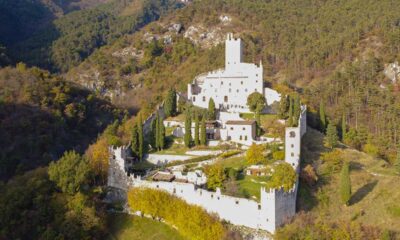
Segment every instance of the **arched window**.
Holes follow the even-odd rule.
[[[228,96],[224,96],[224,102],[228,102]]]

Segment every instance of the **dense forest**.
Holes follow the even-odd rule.
[[[20,64],[15,68],[4,68],[0,70],[0,146],[1,150],[0,157],[1,170],[0,179],[6,179],[17,173],[21,173],[39,166],[45,166],[51,161],[59,158],[65,150],[74,149],[79,152],[84,152],[88,146],[107,125],[117,119],[122,117],[123,113],[108,102],[97,97],[88,91],[74,84],[69,83],[45,71],[36,68],[28,69],[24,64]]]
[[[22,61],[30,65],[44,68],[54,71],[65,71],[78,64],[98,48],[106,44],[111,43],[123,35],[134,32],[148,23],[157,19],[162,15],[172,10],[181,6],[173,0],[163,1],[147,0],[138,5],[135,1],[130,0],[126,1],[114,1],[91,8],[73,12],[60,17],[54,20],[49,22],[39,30],[37,30],[28,37],[20,36],[21,41],[11,44],[14,39],[4,39],[4,44],[8,43],[9,55],[15,62]],[[19,19],[3,19],[6,21],[24,26],[29,25]],[[5,33],[4,36],[16,36],[23,35],[23,33]],[[25,11],[25,5],[21,6],[15,6],[18,10]],[[9,31],[15,29],[23,29],[20,27],[16,26]],[[25,21],[33,22],[30,18]],[[38,21],[42,21],[39,17]]]

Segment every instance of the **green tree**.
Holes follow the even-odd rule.
[[[253,143],[246,152],[246,157],[245,155],[246,161],[250,164],[256,164],[263,163],[267,160],[266,159],[263,154],[264,148],[262,145],[258,145]]]
[[[332,149],[333,148],[337,146],[338,142],[338,138],[336,126],[332,123],[330,122],[328,125],[327,131],[326,134],[324,141],[324,145],[327,147]]]
[[[342,202],[346,205],[349,205],[351,196],[351,185],[350,174],[349,163],[347,162],[346,161],[343,165],[340,176],[340,194]]]
[[[293,123],[294,125],[293,121],[294,109],[294,105],[293,100],[289,95],[289,108],[288,121],[288,125],[289,127],[293,127]]]
[[[195,112],[195,123],[194,138],[194,143],[197,147],[200,143],[199,134],[199,119],[198,114],[199,113]]]
[[[211,120],[215,120],[216,118],[216,114],[215,103],[213,99],[211,98],[209,99],[208,108],[208,118]]]
[[[204,114],[201,121],[200,136],[200,144],[204,146],[205,146],[207,142],[206,127],[206,123]]]
[[[286,192],[293,188],[297,178],[297,175],[295,171],[291,165],[285,162],[280,164],[279,164],[274,167],[274,170],[269,183],[268,182],[269,187],[278,189],[282,187]]]
[[[165,127],[163,123],[163,119],[161,116],[159,119],[159,131],[158,135],[159,135],[158,139],[159,143],[158,143],[160,150],[164,149],[165,143]]]
[[[301,104],[299,94],[296,94],[293,101],[294,101],[293,112],[293,122],[294,126],[297,126],[298,124],[299,119],[301,111]]]
[[[278,116],[282,119],[286,119],[288,117],[289,105],[289,100],[287,95],[282,94],[280,102]]]
[[[48,169],[49,178],[64,192],[70,194],[74,194],[79,191],[81,186],[86,182],[90,173],[90,169],[88,164],[85,158],[82,158],[79,154],[74,151],[68,151],[56,162],[51,162]]]
[[[223,166],[220,164],[215,164],[211,165],[207,165],[205,168],[205,173],[207,177],[207,188],[212,190],[216,190],[216,188],[221,188],[223,185],[223,183],[226,178],[225,172]]]
[[[266,105],[266,101],[264,96],[260,93],[256,92],[254,92],[248,96],[247,101],[247,106],[249,107],[250,111],[254,112],[254,113],[258,111],[261,112],[265,106]]]
[[[191,118],[191,114],[190,110],[187,110],[185,115],[186,115],[185,123],[185,127],[184,142],[186,147],[191,147],[192,136],[191,135],[191,124],[192,126]]]
[[[131,146],[132,152],[135,157],[139,157],[139,139],[138,124],[134,122],[132,131]]]
[[[170,89],[167,94],[164,104],[164,110],[166,117],[175,116],[176,114],[177,104],[176,97],[176,93],[174,89]]]
[[[155,148],[156,150],[160,150],[160,127],[159,114],[157,111],[155,119],[153,120],[155,123],[155,135],[154,133],[155,139]]]
[[[155,118],[151,121],[149,134],[148,139],[149,137],[149,143],[153,149],[157,149],[157,128],[158,120],[159,119]]]
[[[327,125],[327,120],[325,110],[325,106],[323,102],[321,100],[319,108],[319,122],[320,130],[325,133],[325,132]]]
[[[137,123],[138,125],[138,139],[139,147],[138,156],[141,161],[143,159],[144,151],[144,140],[143,125],[142,116],[143,115],[139,114],[139,119]]]

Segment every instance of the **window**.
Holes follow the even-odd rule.
[[[218,200],[220,200],[220,197],[217,197]]]
[[[181,193],[183,193],[183,190],[181,190]]]
[[[239,89],[237,89],[237,93],[239,93]]]
[[[224,96],[224,102],[228,102],[228,96]]]
[[[231,86],[231,83],[229,83],[229,86]]]
[[[295,145],[291,144],[291,148],[294,148],[294,146]]]
[[[241,85],[243,85],[243,81],[241,81]]]
[[[239,204],[239,201],[237,200],[234,202],[237,204]]]
[[[258,77],[258,74],[256,74],[256,77]]]
[[[258,83],[258,80],[256,80],[256,83]]]
[[[213,194],[211,194],[211,198],[213,198]]]
[[[196,100],[195,96],[192,96],[194,97],[192,98],[194,103]]]
[[[221,85],[223,85],[223,81],[221,81]]]
[[[159,188],[159,185],[156,185],[157,188]]]
[[[245,93],[246,92],[249,90],[245,89]]]
[[[242,140],[242,136],[241,134],[239,139]]]
[[[258,92],[256,88],[255,91],[256,92]]]
[[[291,156],[294,157],[294,153],[292,151]]]
[[[203,102],[207,101],[206,100],[206,97],[204,95],[203,97]]]
[[[229,129],[234,130],[234,128],[232,127]]]
[[[229,92],[231,92],[231,89],[229,89]]]
[[[258,210],[261,210],[261,205],[259,203],[258,208]]]
[[[176,189],[174,187],[173,191],[174,195],[176,193]]]
[[[294,138],[296,135],[297,134],[293,131],[292,130],[289,134],[291,138]]]
[[[245,138],[246,142],[248,139],[248,137],[246,135]]]
[[[245,127],[243,127],[242,130],[245,130]]]

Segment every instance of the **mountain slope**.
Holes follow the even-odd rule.
[[[145,0],[133,10],[127,13],[122,14],[126,8],[131,8],[134,1],[130,0],[126,1],[114,0],[109,3],[103,4],[93,8],[72,12],[53,21],[36,34],[32,35],[27,40],[18,43],[9,48],[11,55],[15,61],[22,61],[28,64],[43,67],[55,71],[66,71],[70,68],[78,64],[98,48],[106,44],[111,43],[116,39],[125,34],[134,32],[148,23],[157,19],[163,14],[172,9],[183,6],[174,0],[157,1],[155,0]]]
[[[353,130],[346,141],[349,145],[361,149],[368,143],[379,149],[379,155],[389,161],[394,160],[395,146],[400,139],[398,119],[400,115],[398,107],[400,101],[396,86],[387,86],[382,73],[384,66],[399,57],[400,31],[397,14],[400,6],[394,6],[390,0],[376,2],[371,0],[331,1],[314,0],[294,1],[263,1],[259,0],[243,2],[238,0],[216,1],[198,1],[163,18],[131,36],[122,38],[114,44],[101,49],[79,66],[68,73],[68,79],[79,83],[113,97],[114,101],[136,108],[142,103],[152,99],[156,102],[160,100],[163,91],[170,86],[178,87],[180,91],[185,91],[186,86],[197,74],[223,66],[223,46],[217,44],[224,40],[225,33],[231,31],[244,40],[246,61],[255,62],[263,61],[265,67],[264,78],[270,84],[287,92],[298,91],[302,93],[303,101],[309,105],[310,115],[310,123],[316,128],[319,120],[316,114],[320,102],[326,106],[329,118],[338,126],[344,114],[348,130]],[[178,33],[171,27],[178,23],[183,27]]]
[[[121,117],[122,113],[108,102],[100,99],[88,91],[49,74],[50,73],[35,68],[27,70],[21,63],[17,69],[11,68],[0,69],[0,147],[0,163],[1,167],[0,179],[7,179],[15,174],[41,166],[47,165],[50,161],[58,159],[66,150],[74,149],[79,152],[84,152],[87,147],[108,124]]]

